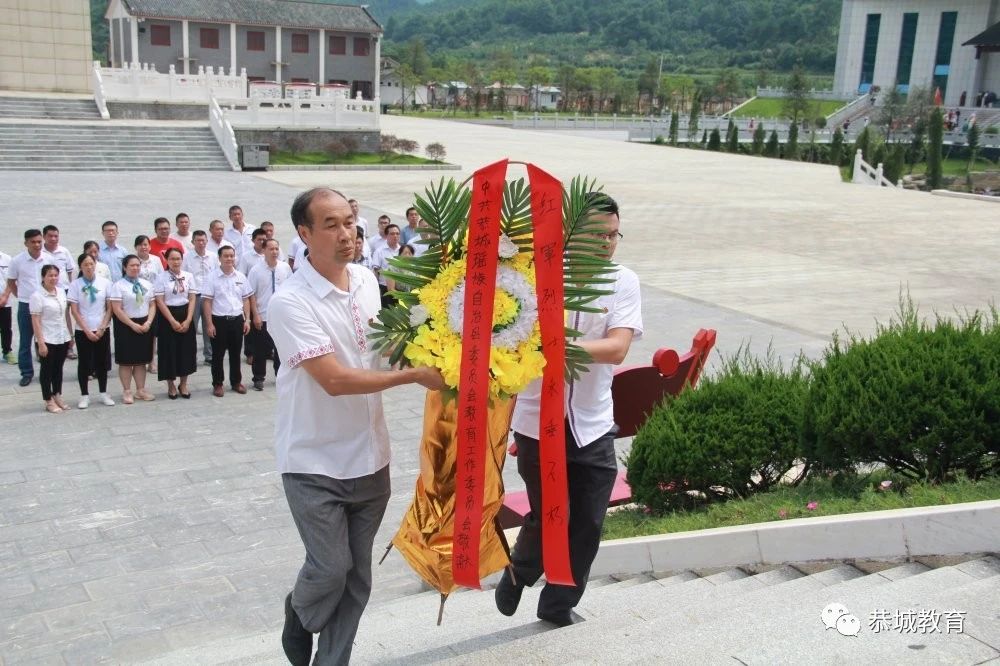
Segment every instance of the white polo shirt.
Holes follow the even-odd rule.
[[[340,290],[315,271],[310,262],[304,261],[271,300],[269,307],[269,330],[282,362],[277,377],[277,412],[275,426],[275,446],[278,472],[317,474],[339,479],[350,479],[372,474],[389,464],[390,446],[380,393],[331,396],[301,367],[302,361],[333,353],[342,365],[355,368],[380,369],[381,354],[374,350],[367,336],[372,332],[370,324],[380,310],[380,294],[373,274],[362,266],[348,265],[350,288],[348,292]]]
[[[566,417],[578,446],[583,447],[593,442],[611,430],[615,422],[611,390],[614,368],[611,364],[595,363],[575,381],[566,384],[565,393]],[[633,341],[642,338],[641,296],[638,276],[631,270],[619,264],[612,294],[600,297],[593,306],[605,310],[601,313],[568,313],[567,325],[584,334],[579,340],[595,340],[604,338],[609,330],[616,328],[630,328],[634,331]],[[531,382],[517,397],[511,427],[516,432],[535,439],[539,438],[541,379]]]
[[[112,284],[108,279],[95,275],[92,285],[94,289],[92,302],[90,292],[84,292],[85,284],[82,275],[71,283],[67,293],[67,300],[71,303],[76,303],[81,316],[91,331],[95,331],[100,325],[104,318]],[[74,319],[74,330],[80,330],[79,325]]]
[[[193,277],[193,287],[196,292],[200,292],[205,282],[210,275],[219,269],[219,259],[217,255],[207,251],[205,255],[198,255],[196,251],[185,253],[182,263],[182,270],[190,273]]]
[[[243,314],[243,300],[249,297],[253,292],[246,277],[242,273],[234,269],[228,276],[220,269],[212,274],[202,286],[201,295],[205,298],[212,300],[211,312],[213,316],[224,317],[239,316]]]
[[[254,266],[247,277],[254,294],[257,311],[264,323],[268,321],[268,306],[273,295],[292,274],[292,269],[284,262],[277,262],[273,269],[267,265],[266,261],[261,261]]]
[[[43,246],[43,253],[46,253],[53,258],[55,264],[59,266],[60,270],[58,287],[64,290],[68,289],[70,282],[70,275],[76,270],[76,263],[74,259],[67,248],[58,244],[55,250],[51,251]]]
[[[263,253],[258,253],[252,249],[241,257],[238,263],[238,268],[244,275],[249,276],[250,271],[256,264],[264,262],[265,256]]]
[[[210,235],[207,240],[206,248],[206,252],[214,255],[218,261],[218,251],[223,247],[234,247],[233,244],[224,237],[217,244]],[[239,249],[234,248],[236,252],[237,260],[239,257]]]
[[[370,265],[372,269],[379,271],[378,280],[379,284],[385,285],[386,281],[382,271],[389,269],[389,259],[398,256],[402,245],[399,245],[395,248],[391,248],[387,243],[383,243],[373,254]]]

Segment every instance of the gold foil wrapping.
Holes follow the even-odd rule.
[[[452,576],[451,562],[454,530],[457,441],[457,403],[454,399],[445,404],[441,392],[427,391],[420,454],[420,475],[417,480],[414,499],[392,543],[417,573],[430,585],[446,596],[456,589]],[[480,537],[479,579],[502,569],[509,564],[508,554],[494,521],[504,499],[502,474],[514,400],[509,399],[491,404],[488,417],[489,447],[486,457],[483,512]]]

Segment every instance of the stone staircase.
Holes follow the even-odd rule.
[[[592,580],[578,611],[577,624],[559,630],[533,618],[540,586],[525,590],[518,613],[509,619],[496,612],[492,591],[457,591],[445,604],[443,626],[436,626],[439,594],[425,592],[371,605],[362,620],[352,661],[357,664],[483,664],[646,663],[753,664],[933,663],[978,664],[1000,659],[1000,558],[986,556],[962,561],[895,564],[868,563],[783,566],[758,570],[687,571]],[[148,664],[286,664],[279,644],[280,627],[275,632],[173,652]],[[831,629],[824,626],[824,608],[836,602],[857,618],[857,635],[851,635],[851,618]]]
[[[151,125],[119,124],[100,120],[101,124],[81,123],[0,123],[0,171],[118,171],[229,170],[228,162],[208,127],[184,126],[162,124]]]
[[[23,119],[72,120],[102,120],[94,99],[55,98],[0,96],[0,118]]]

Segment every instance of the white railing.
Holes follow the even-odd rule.
[[[106,102],[106,96],[104,88],[100,61],[94,61],[91,72],[95,102],[103,120],[109,120],[110,116]]]
[[[143,64],[121,68],[99,68],[99,73],[102,78],[105,98],[110,100],[205,103],[211,98],[226,100],[247,98],[247,80],[245,68],[238,74],[231,71],[227,76],[221,66],[217,71],[212,67],[199,67],[196,75],[177,74],[172,64],[167,73],[157,72],[154,66]]]
[[[839,126],[846,120],[855,116],[865,110],[870,110],[873,106],[871,95],[866,94],[858,97],[826,118],[827,122],[827,127],[835,128]]]
[[[854,98],[851,94],[846,95],[830,90],[818,90],[812,89],[808,92],[807,97],[814,100],[841,101],[847,101]],[[784,88],[778,87],[757,87],[757,91],[756,96],[764,98],[784,98],[788,96],[787,92]]]
[[[215,97],[209,97],[209,118],[211,130],[233,171],[241,171],[238,154],[238,146],[231,123],[227,119]]]
[[[348,99],[343,97],[304,99],[250,99],[226,105],[225,114],[232,126],[239,128],[303,128],[376,130],[380,128],[379,100]]]
[[[856,184],[863,184],[877,186],[883,186],[891,188],[902,188],[902,181],[896,184],[894,184],[883,176],[883,164],[879,163],[875,168],[863,160],[862,151],[858,150],[855,156],[852,182]]]

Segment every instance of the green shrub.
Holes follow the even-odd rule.
[[[712,130],[709,139],[707,146],[709,151],[721,151],[721,139],[719,130],[717,128]]]
[[[627,463],[628,479],[635,499],[656,512],[765,491],[778,482],[793,466],[799,457],[802,406],[807,389],[807,378],[799,362],[788,373],[772,360],[761,361],[742,351],[726,362],[718,376],[703,379],[697,388],[668,399],[654,411],[635,437]]]
[[[835,338],[821,362],[814,367],[803,419],[803,450],[807,458],[830,470],[852,471],[860,465],[881,464],[910,478],[939,482],[953,478],[959,470],[972,479],[1000,471],[1000,320],[996,308],[988,314],[974,313],[956,322],[937,317],[932,325],[921,322],[911,300],[903,299],[897,316],[888,326],[880,326],[872,340],[851,336],[848,343]]]

